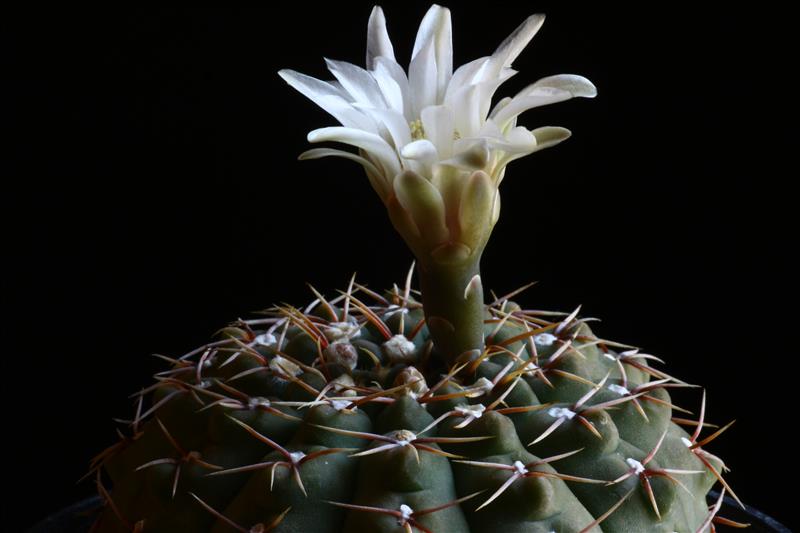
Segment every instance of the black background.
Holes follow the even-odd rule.
[[[306,280],[331,295],[356,270],[361,280],[376,288],[401,280],[412,260],[358,166],[343,160],[297,162],[307,131],[334,122],[275,75],[284,66],[327,79],[322,56],[362,63],[370,2],[317,6],[298,2],[264,10],[46,11],[10,14],[2,20],[3,124],[10,136],[3,143],[4,276],[3,377],[5,455],[3,529],[14,531],[93,491],[91,483],[75,484],[90,457],[114,439],[111,417],[129,415],[132,394],[160,367],[151,352],[178,355],[203,342],[219,325],[277,302],[307,303]],[[795,244],[792,182],[797,171],[779,162],[790,148],[785,129],[793,96],[783,14],[762,9],[716,10],[665,8],[606,10],[494,1],[483,5],[452,4],[456,66],[488,53],[531,12],[547,11],[548,22],[515,64],[520,73],[499,91],[507,96],[542,76],[570,71],[588,76],[600,90],[596,100],[575,100],[527,113],[520,122],[528,126],[561,125],[574,131],[568,142],[510,165],[503,187],[503,213],[483,260],[484,285],[503,293],[534,279],[541,281],[521,300],[529,307],[569,310],[582,303],[584,313],[604,319],[595,328],[601,335],[635,344],[668,360],[671,373],[708,388],[710,421],[739,423],[708,449],[723,456],[734,470],[728,477],[743,500],[789,523],[792,512],[781,502],[781,480],[792,479],[796,337],[790,294],[795,282],[787,259]],[[397,57],[405,66],[425,2],[384,3]],[[700,393],[678,395],[678,403],[696,410]]]

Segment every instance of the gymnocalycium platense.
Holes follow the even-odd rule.
[[[512,300],[521,291],[486,299],[479,271],[480,258],[500,213],[499,187],[509,162],[566,140],[571,132],[558,126],[529,129],[518,124],[519,115],[534,107],[597,94],[593,83],[579,75],[553,75],[491,105],[496,90],[515,73],[511,65],[544,23],[541,15],[530,16],[492,53],[453,70],[450,11],[434,4],[422,19],[407,73],[396,61],[381,7],[374,7],[368,25],[366,69],[343,61],[326,60],[335,81],[322,81],[287,69],[278,72],[285,81],[332,115],[342,125],[311,130],[307,139],[313,143],[332,141],[358,147],[357,153],[327,147],[308,150],[299,159],[339,156],[359,162],[387,210],[391,221],[414,254],[421,291],[412,288],[413,267],[403,284],[379,293],[351,279],[344,290],[327,297],[312,287],[313,301],[303,307],[274,306],[252,320],[240,320],[222,329],[213,341],[180,357],[164,357],[170,367],[155,375],[155,383],[135,395],[135,414],[119,432],[120,440],[93,459],[91,470],[105,504],[93,531],[362,533],[573,532],[706,532],[714,528],[722,498],[709,508],[705,497],[714,483],[736,497],[722,476],[724,463],[703,448],[729,426],[704,436],[705,393],[697,421],[671,402],[668,389],[692,387],[651,365],[663,361],[634,347],[597,337],[579,314],[526,310]]]

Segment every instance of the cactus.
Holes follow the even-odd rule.
[[[590,81],[575,75],[550,76],[489,108],[493,93],[512,73],[511,64],[542,24],[543,16],[532,15],[491,55],[452,71],[450,11],[433,5],[421,23],[408,75],[396,64],[381,8],[374,9],[369,21],[367,70],[342,62],[327,62],[338,83],[326,83],[286,69],[279,74],[289,83],[335,116],[344,126],[312,131],[309,141],[340,141],[359,147],[359,154],[324,148],[304,152],[301,159],[338,155],[360,162],[396,228],[418,259],[401,285],[379,293],[351,279],[346,289],[329,298],[312,287],[313,301],[304,307],[276,306],[222,328],[211,342],[179,357],[160,356],[170,367],[156,375],[154,384],[135,394],[135,414],[119,432],[120,441],[93,458],[90,470],[104,503],[92,531],[321,532],[704,532],[715,528],[721,499],[709,508],[705,497],[715,482],[736,497],[722,475],[726,465],[703,448],[731,425],[723,426],[704,438],[705,392],[697,421],[673,404],[668,390],[695,387],[655,367],[663,361],[636,348],[598,337],[577,309],[569,314],[525,309],[513,301],[523,290],[485,301],[479,269],[480,257],[499,214],[499,186],[509,161],[567,139],[569,131],[551,126],[530,131],[516,124],[518,115],[531,107],[597,94]],[[422,290],[411,288],[415,270]]]

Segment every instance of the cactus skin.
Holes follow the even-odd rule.
[[[596,337],[581,318],[524,311],[506,297],[485,308],[483,354],[468,353],[451,366],[433,347],[420,304],[397,288],[384,297],[371,293],[377,304],[364,304],[352,289],[331,302],[320,299],[304,313],[287,307],[272,309],[273,318],[240,322],[220,331],[218,340],[177,360],[138,396],[137,412],[124,439],[96,457],[91,467],[106,503],[94,525],[93,532],[160,531],[214,532],[257,531],[335,533],[432,531],[438,533],[501,532],[691,532],[708,530],[711,516],[704,498],[724,467],[719,459],[693,444],[698,440],[673,422],[669,387],[688,386],[649,366],[650,357]],[[249,471],[232,470],[263,463]]]

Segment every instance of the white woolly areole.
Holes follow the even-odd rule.
[[[298,365],[287,359],[278,355],[269,361],[269,366],[271,370],[280,374],[290,374],[293,376],[297,376],[302,373],[302,369]]]
[[[397,334],[383,343],[382,348],[390,360],[397,361],[408,360],[413,354],[415,350],[415,346],[413,342],[409,341],[403,334]]]
[[[618,395],[623,396],[627,395],[631,392],[628,389],[623,386],[615,384],[610,384],[607,388],[613,392],[617,393]]]
[[[681,442],[687,447],[692,447],[693,445],[693,443],[688,439],[684,437],[681,437]]]
[[[323,326],[323,332],[326,338],[330,341],[334,341],[345,340],[361,336],[361,330],[360,325],[354,322],[333,322]]]
[[[416,434],[408,430],[403,429],[396,432],[394,436],[398,445],[403,446],[409,445],[412,441],[416,440],[417,436]]]
[[[346,408],[348,408],[346,407],[352,403],[352,402],[348,400],[342,400],[332,399],[334,400],[330,400],[330,404],[335,410],[340,411]],[[354,406],[353,411],[356,407]]]
[[[259,407],[267,408],[271,406],[271,402],[267,398],[261,397],[251,397],[248,402],[248,407],[252,409]]]
[[[301,451],[296,451],[298,452],[290,452],[290,456],[292,463],[297,463],[303,459],[306,455],[305,453]]]
[[[525,466],[521,461],[517,460],[513,463],[513,466],[516,474],[521,475],[527,474],[529,472],[525,467]]]
[[[344,339],[336,340],[329,344],[323,351],[325,358],[330,361],[350,369],[352,370],[356,367],[358,360],[358,354],[356,349],[346,338]]]
[[[256,336],[254,340],[255,344],[263,346],[270,347],[274,346],[277,342],[277,338],[271,333],[267,332]]]
[[[554,344],[559,338],[549,333],[542,333],[534,336],[534,341],[536,345],[543,346],[550,346]]]
[[[482,391],[483,393],[491,391],[494,387],[493,382],[487,378],[481,377],[475,382],[471,388],[478,389]]]
[[[486,409],[484,405],[480,404],[475,404],[473,405],[460,405],[456,406],[454,410],[460,414],[464,416],[475,418],[480,418]]]
[[[405,504],[401,504],[399,511],[401,515],[398,520],[398,525],[403,525],[409,520],[410,520],[413,513],[413,509],[409,506]]]
[[[401,307],[392,303],[388,308],[384,316],[387,318],[399,312],[406,315],[409,311],[409,309],[405,307]]]
[[[547,413],[550,416],[554,418],[565,418],[571,420],[576,414],[576,413],[567,408],[557,407],[553,407],[548,410]]]
[[[355,382],[351,375],[346,374],[342,374],[335,378],[330,382],[334,391],[340,391],[345,388],[354,386]],[[356,393],[348,388],[346,392]]]
[[[626,458],[626,462],[634,471],[637,476],[645,471],[645,466],[640,462],[632,458]]]

